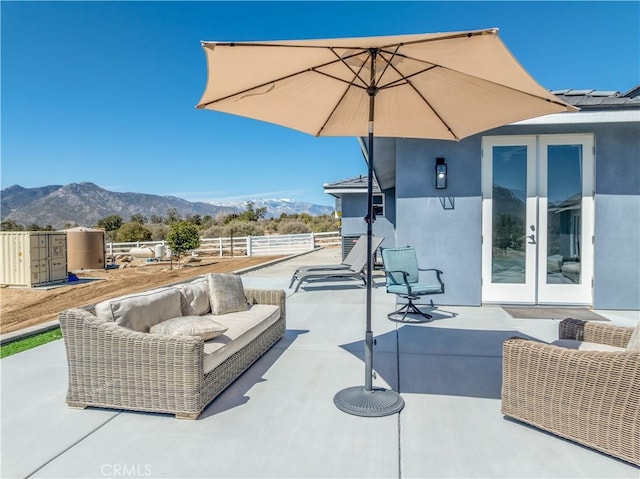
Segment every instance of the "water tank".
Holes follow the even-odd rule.
[[[155,250],[150,247],[133,247],[129,249],[129,254],[135,258],[150,258],[154,256],[154,251]]]
[[[154,249],[155,257],[157,259],[163,259],[165,254],[165,246],[162,244],[157,244]]]
[[[79,227],[66,230],[67,235],[68,267],[69,271],[88,269],[105,269],[106,246],[105,248],[106,235],[104,229],[95,229]]]

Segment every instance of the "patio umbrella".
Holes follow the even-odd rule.
[[[575,109],[561,101],[537,84],[499,40],[497,28],[476,31],[344,39],[253,42],[202,42],[209,68],[206,88],[197,108],[215,110],[277,124],[318,136],[368,136],[368,211],[366,216],[368,249],[365,344],[365,384],[341,390],[334,397],[335,406],[346,412],[361,416],[384,416],[400,411],[405,403],[395,391],[372,387],[373,335],[371,328],[372,226],[374,219],[372,197],[374,166],[374,131],[379,136],[456,140],[515,121]]]

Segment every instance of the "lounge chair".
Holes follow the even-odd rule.
[[[350,267],[346,268],[313,269],[309,269],[294,273],[294,278],[292,278],[292,284],[297,278],[298,282],[294,291],[297,292],[303,283],[316,279],[338,278],[349,279],[361,279],[366,286],[366,278],[365,269],[367,264],[366,243],[366,236],[363,241],[364,245],[364,254],[360,253],[354,256],[353,261]],[[372,237],[372,251],[376,250],[384,238]]]
[[[327,271],[332,272],[338,271],[346,273],[346,276],[352,276],[350,272],[364,269],[357,267],[361,264],[366,265],[367,243],[367,237],[363,235],[357,241],[349,253],[340,264],[320,265],[315,265],[299,267],[293,274],[290,283],[289,288],[291,288],[296,280],[300,281],[295,291],[300,287],[301,278],[307,277],[311,278],[312,273],[322,272],[318,277],[327,277]],[[372,251],[375,252],[382,242],[384,238],[378,237],[372,237]],[[352,267],[356,265],[355,269]],[[340,278],[342,275],[338,275]]]

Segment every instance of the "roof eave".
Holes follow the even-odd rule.
[[[640,109],[634,108],[632,109],[613,109],[583,110],[579,112],[569,112],[552,114],[512,123],[512,125],[539,125],[597,123],[617,123],[640,122]]]

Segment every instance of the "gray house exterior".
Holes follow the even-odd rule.
[[[479,134],[458,142],[396,138],[376,138],[374,165],[377,195],[383,195],[384,209],[374,224],[374,234],[385,237],[384,247],[409,245],[415,247],[421,267],[442,269],[447,293],[437,297],[437,303],[447,305],[526,304],[588,305],[598,309],[640,309],[640,87],[627,93],[566,90],[552,92],[562,99],[581,108],[579,112],[550,115],[509,125]],[[366,233],[366,181],[364,177],[324,185],[325,191],[337,198],[337,209],[342,212],[342,235],[353,235]],[[443,158],[447,169],[447,188],[436,189],[435,168],[437,158]]]

